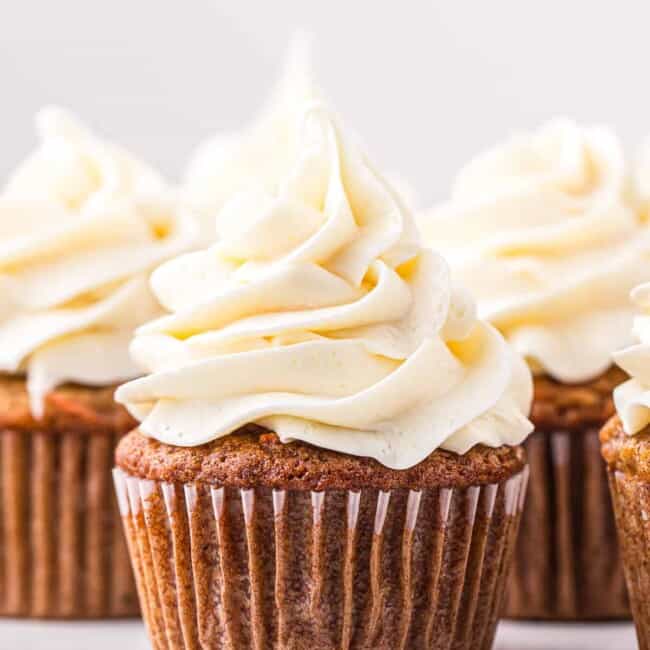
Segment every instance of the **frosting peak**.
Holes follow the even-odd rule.
[[[116,395],[142,423],[141,431],[169,444],[196,446],[254,421],[275,431],[284,442],[295,438],[326,448],[375,458],[389,467],[404,468],[416,464],[439,446],[462,453],[478,443],[490,445],[518,444],[533,428],[526,418],[532,392],[529,372],[494,329],[476,320],[471,298],[452,288],[447,265],[441,257],[422,247],[412,218],[400,200],[321,104],[306,105],[297,118],[298,143],[287,171],[274,190],[255,188],[235,196],[221,211],[222,239],[206,251],[188,254],[161,266],[152,276],[153,291],[171,313],[138,329],[131,352],[151,374],[120,387]]]
[[[560,381],[577,382],[591,380],[610,367],[612,351],[627,345],[632,314],[628,299],[629,290],[650,275],[650,239],[633,194],[621,146],[613,133],[604,127],[582,128],[567,120],[556,120],[533,134],[518,134],[501,146],[476,157],[458,174],[450,201],[422,218],[421,224],[427,243],[443,251],[460,280],[477,296],[480,316],[495,324],[538,371],[547,373]]]
[[[44,395],[57,385],[70,380],[91,385],[106,385],[138,375],[138,369],[128,356],[128,343],[134,328],[161,313],[148,286],[148,272],[164,260],[187,249],[195,237],[195,222],[182,214],[155,172],[117,147],[98,138],[61,109],[49,108],[37,114],[37,127],[41,142],[36,151],[15,171],[0,194],[0,372],[26,372],[32,407],[38,416]]]
[[[276,192],[278,184],[287,173],[293,157],[298,135],[296,131],[299,116],[298,112],[305,102],[318,99],[321,95],[313,79],[311,60],[311,42],[307,35],[298,32],[293,38],[287,52],[283,72],[275,90],[261,113],[251,125],[233,133],[219,133],[201,144],[194,153],[187,167],[183,191],[184,199],[202,219],[202,239],[207,245],[222,235],[221,228],[227,226],[227,221],[219,216],[221,208],[236,194],[254,184],[267,191]]]
[[[614,390],[614,400],[617,411],[622,421],[625,432],[632,435],[644,429],[650,422],[650,282],[635,288],[632,292],[632,300],[642,313],[634,318],[633,333],[638,342],[621,351],[617,352],[614,356],[616,363],[632,377]]]

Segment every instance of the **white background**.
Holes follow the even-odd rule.
[[[10,621],[0,621],[0,649],[8,650],[150,650],[142,624],[133,622],[81,623],[49,623]],[[493,650],[633,650],[637,647],[632,624],[584,625],[546,625],[530,623],[507,623],[501,623]]]
[[[55,102],[72,108],[91,124],[162,167],[174,180],[180,173],[193,147],[212,132],[244,125],[261,104],[278,73],[284,47],[295,26],[302,26],[315,35],[315,65],[319,81],[350,125],[360,132],[385,171],[398,171],[412,182],[425,203],[444,197],[455,170],[475,152],[498,141],[513,128],[534,127],[547,118],[563,113],[582,122],[607,122],[617,127],[630,152],[650,130],[649,89],[650,5],[641,1],[545,0],[541,3],[524,0],[335,0],[319,1],[297,0],[55,0],[0,0],[0,179],[32,145],[32,113],[44,103]]]

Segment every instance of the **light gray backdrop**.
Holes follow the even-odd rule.
[[[215,130],[235,128],[252,116],[267,94],[277,74],[285,45],[295,27],[301,26],[313,33],[317,78],[342,114],[362,135],[381,166],[409,178],[425,203],[444,196],[454,172],[471,154],[503,137],[513,127],[532,127],[547,118],[562,113],[583,121],[604,121],[616,125],[629,150],[650,131],[649,88],[650,4],[641,1],[529,0],[310,0],[0,0],[0,179],[29,148],[33,140],[32,113],[44,103],[58,103],[73,109],[84,119],[163,168],[173,178],[178,176],[195,144]]]

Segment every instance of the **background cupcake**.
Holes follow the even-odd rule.
[[[119,535],[110,486],[110,472],[115,442],[132,427],[132,418],[112,400],[113,385],[139,374],[127,351],[133,328],[161,312],[148,286],[148,271],[165,259],[188,248],[195,236],[194,222],[181,214],[156,173],[118,148],[99,139],[61,110],[48,108],[37,115],[40,146],[11,176],[0,195],[0,385],[0,616],[89,617],[135,615],[138,610],[127,554]]]
[[[313,103],[296,112],[298,139],[287,174],[271,192],[252,188],[228,202],[219,216],[226,233],[214,247],[167,262],[152,275],[153,290],[170,314],[139,329],[131,350],[150,373],[119,388],[117,396],[141,422],[140,430],[128,435],[118,447],[116,481],[132,557],[140,578],[140,597],[154,647],[184,648],[202,644],[212,647],[489,648],[493,639],[505,576],[525,486],[524,459],[518,445],[532,428],[526,417],[532,394],[529,370],[493,327],[476,320],[472,302],[463,291],[452,291],[447,264],[436,254],[422,247],[408,210],[322,105]]]
[[[610,420],[601,433],[603,455],[608,464],[610,484],[622,552],[631,607],[637,630],[640,650],[650,649],[650,576],[647,563],[648,553],[647,514],[650,504],[650,429],[650,366],[648,362],[650,350],[650,284],[644,284],[633,291],[632,298],[642,313],[634,320],[634,333],[639,342],[615,354],[616,362],[632,377],[615,390],[614,399],[618,415]]]
[[[420,220],[427,243],[446,252],[458,280],[477,294],[479,314],[493,323],[528,361],[536,376],[532,419],[537,431],[527,442],[532,477],[506,610],[508,616],[571,619],[622,617],[628,614],[622,574],[618,566],[613,520],[607,500],[606,476],[598,457],[598,431],[613,411],[610,392],[625,376],[611,364],[611,353],[629,343],[632,309],[627,298],[631,288],[650,276],[650,246],[640,207],[632,192],[619,142],[611,132],[601,127],[581,128],[566,120],[558,120],[533,133],[514,136],[504,145],[477,157],[457,177],[450,201]]]

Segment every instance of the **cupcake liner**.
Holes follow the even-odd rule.
[[[648,561],[650,544],[650,484],[628,476],[619,471],[609,470],[609,481],[619,535],[621,549],[631,608],[636,628],[639,650],[650,650],[650,562]]]
[[[154,649],[249,648],[260,650],[297,648],[330,649],[338,648],[483,650],[491,647],[526,487],[527,469],[499,484],[456,489],[329,491],[318,492],[170,484],[135,478],[116,468],[114,479],[146,624]]]
[[[136,616],[139,612],[136,592],[111,483],[113,453],[119,437],[105,434],[87,435],[0,430],[0,616],[56,618],[96,618]]]
[[[601,456],[597,428],[579,432],[535,432],[525,443],[531,473],[526,508],[522,516],[521,529],[508,582],[504,613],[505,617],[557,620],[595,620],[629,618],[630,612],[617,541],[615,523],[609,496],[607,472]]]

